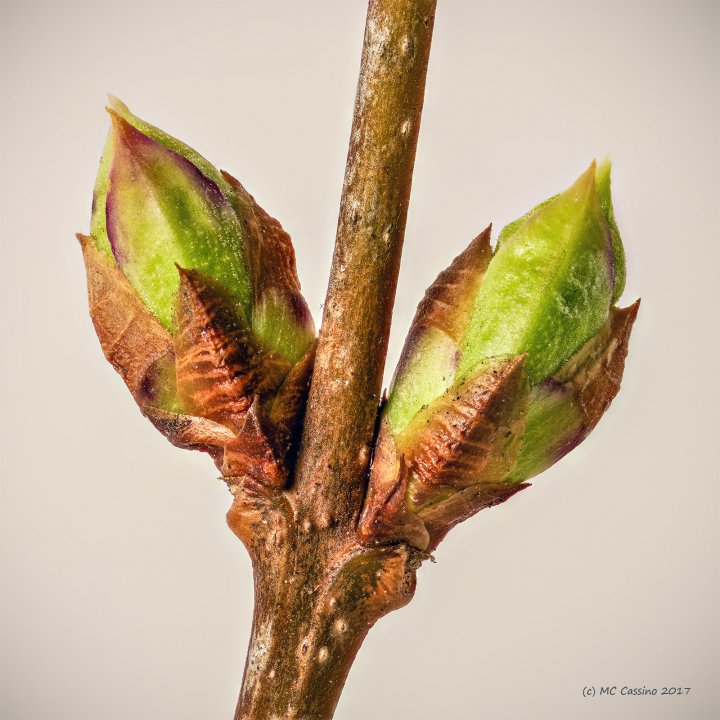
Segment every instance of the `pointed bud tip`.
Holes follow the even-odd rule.
[[[603,174],[607,173],[609,176],[612,166],[612,162],[611,158],[608,153],[603,159],[597,166],[596,170],[598,174]]]
[[[503,377],[509,380],[512,377],[525,371],[525,363],[529,354],[525,352],[517,355],[510,355],[503,357],[498,357],[494,359],[497,363],[496,368],[496,372],[500,372]],[[483,365],[481,361],[479,367]],[[493,360],[492,357],[487,360]]]
[[[510,386],[516,383],[524,384],[526,381],[526,372],[525,365],[528,354],[523,352],[523,354],[502,356],[487,359],[492,363],[488,365],[481,361],[478,365],[473,374],[479,370],[482,372],[492,372],[493,375],[499,376],[499,382],[501,386]]]
[[[642,299],[638,298],[635,302],[628,306],[623,308],[613,307],[612,312],[616,319],[622,326],[626,326],[628,332],[632,327],[637,317]]]
[[[191,290],[198,294],[207,284],[207,282],[200,271],[192,268],[185,268],[175,261],[174,264],[178,273],[180,282],[179,287],[181,291],[186,291]]]
[[[123,147],[127,151],[134,154],[144,147],[152,147],[154,152],[164,152],[171,156],[175,155],[173,150],[166,147],[149,133],[134,124],[128,119],[129,111],[124,112],[115,107],[105,107],[106,112],[110,115],[111,123],[110,133],[116,143],[116,154],[118,148]]]
[[[599,197],[598,190],[597,162],[593,159],[589,166],[576,179],[567,189],[545,202],[537,206],[527,217],[535,217],[543,212],[554,212],[556,208],[563,207],[565,203],[579,203],[583,204],[594,197]]]
[[[596,167],[595,178],[596,187],[601,199],[606,215],[611,212],[611,196],[610,191],[612,163],[608,154]]]
[[[232,186],[243,191],[243,192],[247,193],[247,191],[240,181],[227,171],[220,168],[220,173],[225,180]]]
[[[491,252],[491,245],[492,223],[491,223],[475,237],[467,248],[466,252],[478,257],[487,252]]]
[[[127,105],[118,98],[109,92],[107,95],[110,108],[120,113],[129,113],[130,111]]]
[[[115,143],[116,150],[121,147],[131,151],[135,144],[132,140],[136,141],[141,138],[147,140],[147,136],[144,135],[129,123],[117,110],[112,107],[106,107],[105,110],[109,114],[111,122],[110,135]]]
[[[580,176],[576,181],[571,188],[584,194],[594,192],[596,187],[596,182],[597,164],[594,158],[588,167]]]
[[[140,132],[129,123],[117,109],[111,106],[106,106],[104,110],[110,115],[112,130],[110,131],[124,134],[129,131]]]

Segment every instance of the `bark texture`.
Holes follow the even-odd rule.
[[[435,10],[435,0],[372,0],[369,6],[357,95],[334,253],[307,412],[296,483],[306,508],[318,526],[355,522],[362,501],[379,398],[407,214]]]
[[[252,632],[236,719],[331,718],[355,656],[370,627],[383,615],[406,604],[412,597],[415,587],[415,572],[421,561],[421,555],[406,545],[366,548],[357,543],[353,531],[343,526],[319,531],[306,519],[298,522],[299,515],[294,494],[280,491],[273,493],[246,480],[236,491],[236,499],[228,516],[229,525],[245,544],[252,558],[255,581],[255,608]]]
[[[284,490],[247,475],[227,479],[236,496],[227,521],[246,546],[253,560],[255,584],[254,622],[236,720],[331,718],[353,660],[370,627],[384,614],[407,603],[415,590],[415,573],[423,555],[402,542],[381,547],[364,547],[356,530],[365,494],[408,206],[435,9],[435,0],[370,0],[358,88],[332,267],[299,452],[293,479]]]

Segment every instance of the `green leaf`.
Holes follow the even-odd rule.
[[[409,338],[406,346],[409,350],[401,372],[397,372],[386,408],[386,415],[392,432],[396,434],[402,431],[414,416],[424,407],[428,405],[445,392],[452,383],[457,365],[458,351],[456,343],[445,333],[437,328],[429,327],[413,338]]]
[[[606,411],[620,388],[631,330],[639,308],[639,301],[626,308],[612,308],[608,318],[599,331],[549,379],[538,385],[531,392],[522,446],[517,464],[507,479],[512,482],[519,482],[535,476],[558,461],[586,438]]]
[[[217,171],[206,174],[187,158],[141,131],[114,110],[109,110],[112,118],[111,143],[111,158],[108,177],[105,214],[107,234],[115,259],[146,306],[167,330],[174,331],[173,319],[174,299],[179,282],[176,264],[200,270],[216,280],[230,296],[238,317],[247,323],[250,316],[250,287],[244,254],[242,230],[236,212],[218,183],[231,188]],[[96,198],[96,214],[101,209]]]
[[[612,257],[610,233],[595,184],[595,166],[594,162],[575,184],[532,214],[498,248],[488,268],[476,298],[469,323],[460,347],[461,353],[458,377],[467,377],[479,361],[494,356],[527,354],[525,367],[531,384],[536,385],[555,371],[599,329],[607,316],[612,294]]]
[[[540,203],[521,217],[505,226],[501,231],[496,242],[496,248],[499,249],[501,245],[521,227],[523,226],[530,217],[556,199],[559,195],[555,195]]]
[[[492,254],[490,243],[490,226],[470,243],[436,279],[427,291],[416,312],[393,381],[386,409],[387,417],[392,433],[399,433],[421,409],[447,390],[453,382],[459,358],[459,344],[464,332],[473,306],[473,302]]]
[[[217,186],[228,200],[235,206],[232,189],[229,183],[220,171],[198,152],[186,144],[159,128],[134,115],[124,103],[113,96],[109,96],[110,108],[115,114],[144,135],[154,140],[167,149],[186,159],[207,179]]]
[[[598,165],[596,171],[596,185],[602,208],[610,230],[613,254],[614,287],[612,301],[617,302],[624,290],[626,278],[626,268],[624,248],[615,218],[611,195],[611,162],[608,157]],[[498,237],[497,244],[498,248],[510,237],[533,215],[559,196],[555,195],[540,203],[521,217],[505,226]]]
[[[217,280],[234,302],[238,318],[251,327],[262,343],[292,363],[300,360],[316,338],[312,316],[301,293],[291,239],[277,220],[268,215],[236,179],[216,168],[192,148],[132,114],[122,102],[111,97],[112,127],[103,153],[94,191],[91,232],[98,248],[113,255],[148,308],[172,333],[172,297],[178,286],[174,263],[201,271]]]
[[[583,415],[574,389],[553,381],[547,381],[533,388],[530,397],[521,450],[515,467],[508,477],[509,482],[520,482],[538,474],[552,465],[568,451],[583,430]]]

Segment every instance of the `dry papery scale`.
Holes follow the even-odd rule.
[[[234,497],[227,521],[253,558],[255,598],[253,628],[235,719],[331,718],[356,653],[370,628],[381,616],[408,603],[414,594],[416,570],[455,524],[529,486],[524,481],[559,459],[589,434],[619,389],[630,331],[639,306],[611,307],[622,290],[625,263],[609,196],[609,164],[593,166],[570,188],[504,229],[493,251],[488,227],[438,278],[419,305],[385,406],[380,394],[409,199],[435,11],[435,0],[370,0],[335,248],[322,323],[317,339],[298,282],[291,239],[234,177],[216,170],[191,149],[135,117],[119,100],[111,103],[112,129],[96,187],[91,236],[79,236],[87,268],[91,316],[106,356],[125,381],[145,416],[176,445],[210,453]],[[509,320],[490,310],[508,277],[527,287],[544,271],[557,280],[558,287],[537,289],[544,313],[525,313],[519,305]],[[155,235],[176,251],[159,263]],[[147,217],[170,222],[152,227],[142,213],[150,201],[158,203]]]

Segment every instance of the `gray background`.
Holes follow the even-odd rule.
[[[388,369],[392,370],[417,300],[436,274],[491,219],[499,227],[576,178],[594,156],[613,155],[616,211],[627,249],[629,277],[624,303],[643,297],[622,393],[591,439],[519,497],[460,526],[420,572],[417,596],[409,607],[379,622],[361,651],[338,709],[338,718],[358,720],[461,718],[683,718],[718,718],[718,294],[718,7],[717,3],[539,2],[525,4],[440,0]],[[2,367],[2,552],[0,715],[5,719],[137,720],[231,718],[243,667],[252,603],[251,571],[244,550],[224,525],[230,498],[207,457],[174,449],[141,417],[122,383],[103,359],[87,315],[83,267],[73,232],[87,230],[93,179],[108,123],[103,110],[106,90],[236,175],[294,235],[304,289],[318,320],[331,255],[364,23],[364,0],[80,3],[2,3],[2,175]],[[587,685],[690,686],[689,697],[582,698]]]

